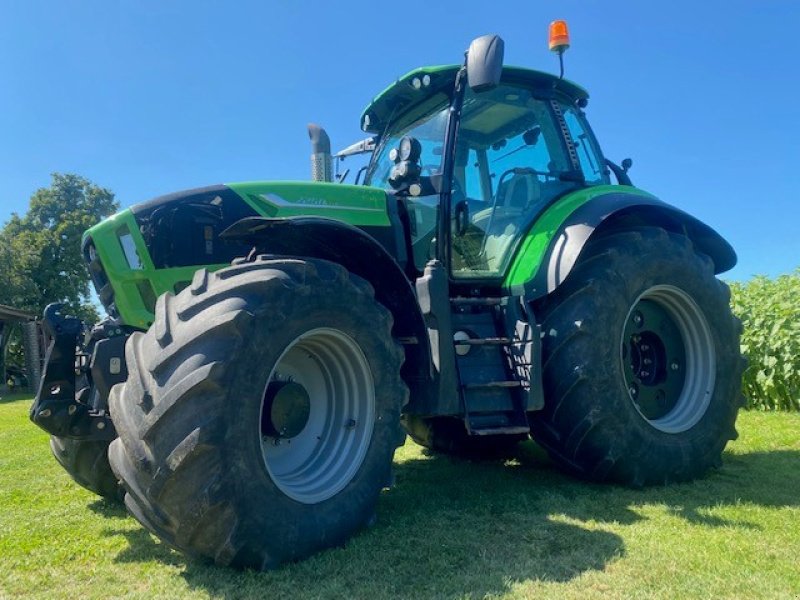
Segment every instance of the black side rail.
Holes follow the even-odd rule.
[[[76,384],[76,369],[77,351],[80,344],[79,339],[84,330],[83,323],[75,317],[62,315],[63,304],[53,303],[45,307],[42,324],[51,339],[47,350],[43,374],[30,413],[31,421],[50,434],[60,437],[85,440],[113,440],[116,436],[116,431],[107,411],[94,409],[87,404],[88,394],[84,393],[80,399],[77,395]]]

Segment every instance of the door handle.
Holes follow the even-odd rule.
[[[469,220],[469,208],[466,200],[462,200],[457,203],[455,207],[455,222],[456,234],[461,237],[465,234]]]

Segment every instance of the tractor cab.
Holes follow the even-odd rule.
[[[455,65],[414,69],[383,92],[364,111],[361,124],[366,131],[379,135],[364,183],[385,189],[396,198],[407,219],[410,261],[418,273],[434,257],[449,266],[449,279],[455,284],[501,284],[519,244],[539,215],[561,197],[582,187],[611,183],[604,159],[583,112],[589,94],[579,86],[549,74],[516,67],[504,67],[497,85],[482,89],[469,85],[468,68]]]

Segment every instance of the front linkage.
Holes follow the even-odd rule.
[[[107,409],[107,400],[110,389],[116,383],[124,382],[127,377],[124,349],[127,333],[115,320],[106,319],[89,331],[83,322],[75,317],[62,315],[62,304],[52,303],[45,308],[42,324],[50,340],[39,388],[30,412],[30,418],[35,424],[56,437],[80,440],[114,440],[116,431]]]

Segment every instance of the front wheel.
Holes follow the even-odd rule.
[[[158,299],[155,323],[146,334],[134,334],[125,348],[130,374],[126,384],[113,388],[110,404],[119,436],[110,449],[111,466],[125,485],[127,509],[144,525],[169,544],[195,556],[209,558],[222,565],[263,569],[343,543],[354,531],[373,520],[379,492],[391,479],[392,456],[404,437],[398,421],[408,392],[399,375],[404,353],[391,337],[392,319],[388,310],[375,301],[371,286],[336,264],[323,261],[265,260],[237,265],[213,274],[199,270],[191,286],[177,296],[165,295]]]
[[[565,469],[594,480],[608,480],[637,486],[693,479],[720,465],[722,452],[728,441],[737,437],[734,425],[741,399],[740,386],[743,362],[739,352],[739,324],[730,311],[728,286],[715,278],[711,260],[695,252],[689,239],[654,228],[609,234],[591,243],[562,287],[537,307],[543,318],[543,375],[545,408],[530,415],[534,437]]]
[[[51,435],[50,442],[51,453],[74,481],[86,489],[111,501],[120,502],[124,495],[124,491],[110,467],[107,454],[109,445],[109,441],[75,440]]]
[[[110,467],[108,456],[109,441],[103,440],[87,440],[73,439],[50,435],[50,446],[53,456],[75,482],[86,489],[111,501],[122,502],[125,493],[117,478]],[[89,401],[94,408],[108,408],[100,398],[96,387],[90,384],[85,377],[80,382],[81,388],[76,397],[76,401],[81,402]]]

